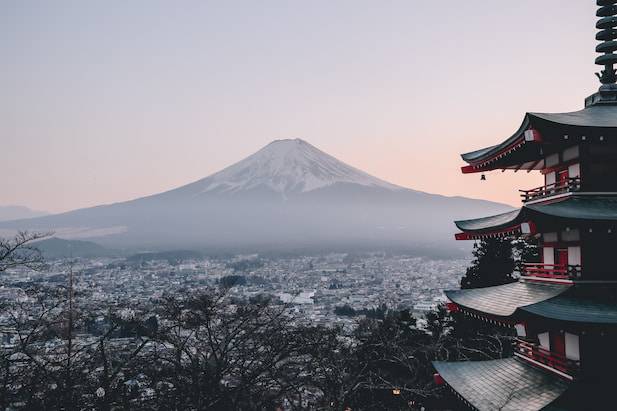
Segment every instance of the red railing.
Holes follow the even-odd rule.
[[[527,202],[536,199],[566,192],[578,191],[581,187],[581,180],[578,176],[574,178],[568,178],[567,180],[561,181],[540,187],[529,190],[520,190],[523,202]]]
[[[536,344],[520,339],[515,339],[515,351],[523,356],[557,370],[571,376],[575,376],[578,372],[580,368],[580,361],[569,359],[564,355],[549,351]]]
[[[540,263],[525,263],[523,266],[523,275],[545,278],[556,279],[563,279],[568,280],[580,278],[581,274],[581,265],[560,265]]]

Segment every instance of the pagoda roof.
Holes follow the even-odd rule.
[[[617,196],[587,195],[572,195],[564,200],[547,203],[543,203],[529,204],[523,207],[539,214],[566,219],[581,220],[608,221],[617,221]]]
[[[519,308],[528,306],[548,300],[565,292],[570,288],[570,285],[562,285],[528,282],[519,282],[490,287],[471,289],[445,291],[446,296],[454,303],[463,308],[499,317],[511,317]]]
[[[540,148],[542,142],[558,142],[564,144],[573,144],[592,130],[609,133],[603,137],[617,137],[612,131],[617,131],[617,105],[611,104],[601,104],[590,106],[578,111],[563,113],[526,113],[522,123],[518,130],[511,136],[499,144],[466,153],[461,155],[462,159],[471,165],[462,168],[464,173],[468,173],[511,168],[517,169],[521,168],[529,170],[544,168],[543,154]],[[572,139],[564,140],[564,135],[568,135]]]
[[[568,388],[569,384],[555,375],[547,373],[514,358],[485,361],[447,362],[433,362],[433,366],[450,387],[469,404],[480,411],[498,410],[535,411],[540,410],[548,406],[565,393]]]
[[[574,293],[569,293],[528,306],[520,307],[521,311],[547,318],[560,321],[602,325],[613,325],[617,324],[617,304],[590,298],[584,298],[574,295]]]
[[[555,321],[593,325],[617,325],[617,301],[614,296],[617,289],[614,285],[588,284],[573,285],[569,284],[558,284],[527,281],[519,281],[514,283],[484,288],[445,291],[446,297],[462,309],[477,313],[490,319],[518,321],[530,315],[536,316]]]
[[[511,226],[517,223],[522,215],[522,209],[518,209],[512,211],[491,216],[474,219],[455,221],[455,225],[461,230],[466,232],[473,231],[484,231],[490,229],[497,229]]]
[[[578,195],[574,194],[556,201],[531,204],[527,204],[517,210],[492,216],[475,219],[455,221],[456,226],[465,233],[491,233],[514,227],[528,221],[533,221],[536,225],[543,219],[564,219],[574,222],[578,221],[595,222],[612,222],[617,221],[617,196],[599,195]]]
[[[595,106],[591,106],[579,111],[563,113],[527,113],[531,120],[530,123],[534,124],[538,121],[544,121],[559,125],[577,127],[602,128],[617,128],[617,105],[599,105]]]

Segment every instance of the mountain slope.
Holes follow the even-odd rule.
[[[76,240],[67,240],[55,237],[38,241],[34,244],[41,252],[46,259],[56,259],[74,257],[101,257],[115,255],[115,252],[90,241]]]
[[[0,224],[0,228],[23,228],[54,231],[63,237],[96,238],[98,243],[112,247],[153,248],[172,248],[261,249],[276,250],[294,248],[373,247],[459,247],[452,239],[453,219],[474,217],[509,210],[508,206],[484,201],[427,194],[391,184],[350,166],[300,140],[277,140],[245,159],[213,175],[170,191],[126,202],[78,210],[53,216]]]
[[[203,187],[203,193],[215,190],[236,192],[243,190],[250,190],[256,187],[265,186],[276,192],[284,194],[310,191],[340,183],[357,184],[363,186],[391,189],[402,189],[350,166],[319,150],[301,139],[292,140],[276,140],[249,157],[199,182]]]
[[[7,221],[11,220],[31,218],[43,216],[49,214],[41,211],[36,211],[24,206],[20,206],[10,205],[4,206],[0,205],[0,221]]]
[[[344,163],[300,139],[288,139],[274,141],[248,157],[216,173],[192,183],[158,195],[168,198],[190,198],[207,196],[212,194],[230,196],[237,195],[268,194],[277,193],[273,198],[282,198],[342,183],[355,184],[366,187],[383,188],[390,190],[405,190],[403,188],[379,179]]]

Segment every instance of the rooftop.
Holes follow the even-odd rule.
[[[464,308],[500,317],[510,317],[520,308],[546,301],[567,291],[570,285],[559,285],[525,282],[516,282],[514,283],[491,287],[461,290],[445,291],[446,295],[451,301]]]
[[[540,410],[547,406],[564,394],[568,387],[567,383],[555,376],[551,375],[513,358],[484,361],[448,362],[432,362],[435,368],[450,387],[460,395],[467,402],[480,411],[488,410],[533,411]]]
[[[568,196],[557,201],[543,203],[527,204],[517,210],[492,216],[475,219],[455,221],[456,227],[465,232],[489,232],[504,229],[531,220],[537,224],[543,219],[554,219],[567,220],[571,222],[604,223],[617,221],[617,196],[605,195],[583,195],[572,193]]]

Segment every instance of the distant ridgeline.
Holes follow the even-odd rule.
[[[42,240],[32,244],[38,249],[39,249],[45,258],[49,260],[73,257],[82,257],[86,258],[112,256],[117,254],[117,251],[104,247],[96,243],[90,241],[76,240],[68,240],[55,237]]]

